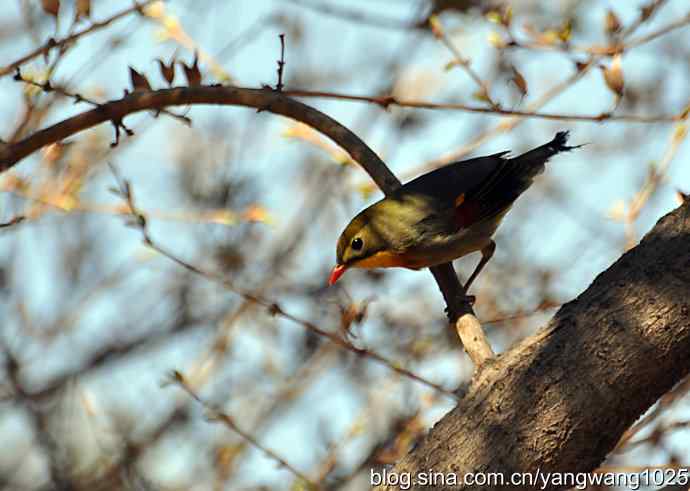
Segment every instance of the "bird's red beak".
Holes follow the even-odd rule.
[[[328,283],[330,287],[331,286],[337,282],[340,277],[344,274],[347,268],[345,265],[336,265],[333,269],[330,275]]]

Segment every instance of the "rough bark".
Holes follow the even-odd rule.
[[[598,467],[628,427],[662,395],[688,374],[690,367],[690,201],[659,220],[639,245],[626,253],[607,270],[599,275],[585,292],[560,309],[548,325],[507,352],[482,366],[465,396],[453,410],[440,420],[419,445],[389,472],[414,474],[429,471],[454,474],[459,478],[469,472],[500,472],[507,478],[514,472],[588,472]],[[461,486],[453,489],[520,489],[514,486]],[[378,489],[399,489],[381,485]],[[547,489],[562,489],[556,485]]]

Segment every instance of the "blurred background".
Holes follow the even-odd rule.
[[[326,287],[339,233],[355,213],[382,196],[366,174],[332,143],[309,128],[272,114],[244,108],[193,106],[161,114],[139,113],[123,120],[134,135],[121,134],[117,146],[112,125],[102,125],[41,150],[0,177],[0,367],[0,485],[9,490],[151,489],[155,490],[368,489],[370,471],[398,460],[457,402],[452,391],[469,383],[474,369],[446,320],[441,294],[428,271],[351,271],[333,288]],[[92,107],[89,103],[119,98],[131,86],[129,65],[157,89],[168,86],[158,63],[197,61],[204,82],[254,87],[276,84],[281,32],[285,34],[285,89],[327,92],[329,97],[302,99],[357,132],[403,181],[454,160],[506,150],[516,154],[550,140],[557,130],[571,130],[571,143],[586,147],[553,159],[535,185],[518,202],[496,234],[497,252],[474,286],[475,309],[498,353],[536,330],[679,203],[677,191],[690,192],[689,147],[681,118],[690,101],[690,8],[685,0],[586,1],[508,0],[263,0],[142,2],[137,10],[129,0],[5,0],[0,19],[0,139],[11,142]],[[690,413],[687,380],[666,396],[633,427],[599,470],[626,472],[688,464]],[[342,100],[334,93],[376,97],[393,95],[401,106]],[[23,61],[34,49],[83,31],[71,42]],[[449,104],[530,113],[525,117],[444,107]],[[479,254],[455,262],[466,278]],[[147,219],[144,231],[132,220],[130,204]],[[430,102],[442,106],[428,109],[404,107],[406,102]],[[173,85],[187,85],[179,62]]]

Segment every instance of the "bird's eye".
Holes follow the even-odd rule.
[[[361,238],[357,237],[352,240],[351,246],[353,250],[358,251],[362,249],[363,245],[363,241]]]

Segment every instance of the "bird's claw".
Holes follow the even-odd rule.
[[[472,308],[477,298],[473,295],[469,295],[463,294],[458,296],[452,305],[448,305],[445,310],[446,313],[450,322],[453,323],[462,315],[469,312],[471,313],[473,310]]]

